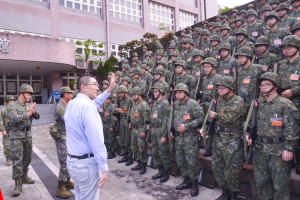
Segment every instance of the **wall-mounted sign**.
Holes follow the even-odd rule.
[[[10,40],[9,40],[5,37],[1,38],[0,36],[0,51],[2,51],[4,53],[9,53],[9,49],[10,51],[9,46]]]

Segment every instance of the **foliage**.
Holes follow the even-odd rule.
[[[95,72],[95,75],[98,76],[106,77],[108,73],[112,71],[112,72],[116,72],[115,71],[114,65],[118,64],[118,61],[112,54],[109,59],[103,63],[100,59],[100,61],[99,64],[100,62],[99,66]]]
[[[224,7],[220,7],[222,6],[218,5],[218,14],[220,14],[220,15],[235,8],[239,7],[240,6],[235,6],[234,8],[230,8],[226,6]]]
[[[69,80],[69,86],[72,90],[74,84],[76,84],[76,82],[71,80],[70,82]]]

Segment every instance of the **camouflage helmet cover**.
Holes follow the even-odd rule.
[[[19,92],[22,93],[34,93],[34,91],[32,87],[33,86],[31,86],[27,84],[22,84],[19,89]]]
[[[214,67],[216,68],[217,66],[217,60],[216,59],[212,57],[210,57],[206,58],[203,62],[203,66],[205,64],[210,64]]]
[[[289,5],[285,3],[281,3],[277,6],[276,11],[277,12],[280,10],[284,9],[288,11],[289,11]]]
[[[180,83],[176,85],[174,90],[175,92],[178,91],[183,91],[187,93],[188,94],[189,94],[189,90],[187,85],[183,83]]]
[[[126,87],[123,85],[121,85],[117,87],[116,92],[119,93],[123,93],[121,92],[127,93],[128,91]]]
[[[71,87],[62,87],[60,90],[60,94],[71,93],[75,93],[69,88]]]
[[[221,49],[226,49],[231,52],[232,50],[232,48],[230,44],[229,43],[225,43],[223,44],[219,47],[219,51],[221,51]]]
[[[129,83],[131,83],[131,79],[130,78],[126,76],[127,77],[122,78],[122,81],[124,81],[124,80],[128,82]]]
[[[256,46],[262,45],[266,45],[269,46],[270,45],[270,41],[269,37],[265,36],[259,36],[261,37],[257,38],[255,45]]]
[[[161,93],[165,93],[165,86],[164,88],[163,84],[159,83],[155,83],[153,87],[152,88],[152,89],[156,89],[160,91]]]
[[[294,35],[288,35],[290,36],[286,36],[283,40],[281,45],[280,46],[280,47],[289,46],[293,46],[299,49],[300,49],[300,41],[299,37],[298,37]]]
[[[210,39],[210,43],[212,41],[217,41],[221,42],[221,36],[219,35],[212,35]]]
[[[250,16],[248,15],[253,15],[257,17],[257,12],[254,10],[248,10],[246,14],[246,17]]]
[[[122,76],[122,72],[120,71],[116,71],[115,74],[116,76],[120,76],[121,77]]]
[[[219,86],[217,85],[221,85],[231,89],[231,90],[235,90],[236,86],[234,78],[230,76],[226,76],[222,77],[216,85]]]
[[[136,94],[141,95],[142,93],[142,92],[141,88],[138,87],[134,87],[132,90],[132,94]]]
[[[200,57],[205,58],[205,52],[202,50],[197,50],[199,49],[195,50],[193,56],[202,56]]]
[[[277,12],[271,11],[273,12],[271,12],[266,16],[264,20],[265,20],[266,23],[270,18],[275,18],[279,23],[280,20],[278,15]]]
[[[186,68],[186,62],[183,60],[179,60],[175,63],[175,67],[178,66],[183,66],[181,67]]]
[[[300,21],[299,21],[293,25],[292,30],[293,35],[295,31],[299,29],[300,29]]]
[[[247,38],[248,36],[248,31],[244,28],[242,28],[236,31],[238,32],[235,33],[236,37],[237,35],[241,35],[241,34],[246,36]]]
[[[244,56],[251,57],[252,59],[253,55],[253,49],[249,47],[242,47],[240,48],[239,48],[235,55],[236,57],[239,56]]]
[[[107,80],[103,80],[102,82],[102,86],[104,84],[109,85],[109,82]]]
[[[273,82],[276,86],[280,88],[280,77],[278,76],[279,75],[273,72],[267,72],[263,74],[258,78],[258,82],[259,84],[264,80],[268,80]]]
[[[268,11],[270,11],[271,13],[272,9],[270,5],[267,5],[263,7],[261,11],[263,12]]]
[[[154,74],[158,74],[163,75],[164,74],[163,69],[157,68],[156,68],[153,73]]]
[[[133,70],[133,74],[136,75],[142,75],[142,72],[140,68],[136,68]]]
[[[159,64],[164,66],[166,69],[168,66],[168,65],[167,61],[161,60],[157,62],[157,67]]]
[[[5,102],[11,101],[12,100],[16,100],[14,96],[10,95],[6,95],[8,96],[5,96]]]
[[[223,24],[220,30],[220,31],[225,30],[229,30],[230,31],[231,30],[228,24],[224,24],[224,26]]]

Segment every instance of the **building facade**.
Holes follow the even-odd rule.
[[[111,54],[120,59],[118,46],[132,40],[141,38],[144,33],[151,32],[161,36],[165,33],[161,29],[177,31],[187,26],[192,25],[217,14],[217,0],[119,0],[0,0],[0,105],[3,104],[4,96],[8,94],[16,95],[21,83],[29,83],[33,85],[35,92],[33,99],[39,103],[47,103],[50,92],[61,89],[60,87],[68,85],[69,81],[76,81],[84,70],[79,70],[85,66],[76,59],[76,53],[83,54],[82,47],[75,45],[76,41],[93,40],[99,43],[104,43],[103,47],[92,49],[96,53],[107,52],[101,60],[105,60]]]

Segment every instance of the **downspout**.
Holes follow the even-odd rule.
[[[109,35],[110,37],[109,21],[109,13],[108,0],[105,0],[105,4],[106,16],[106,40],[105,44],[106,42],[106,60],[108,60],[110,52],[110,45],[109,41],[110,41]]]
[[[204,13],[205,21],[207,19],[206,8],[206,0],[204,0]]]

